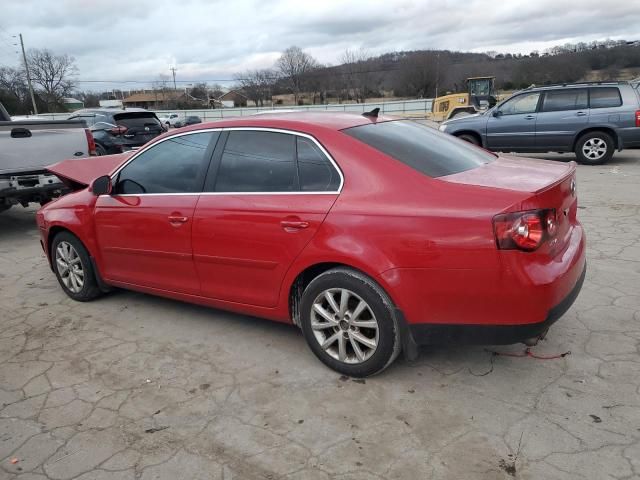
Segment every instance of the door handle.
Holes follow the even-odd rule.
[[[280,222],[285,231],[289,232],[293,232],[298,230],[305,229],[309,227],[309,222],[305,221],[292,221],[284,220]]]
[[[184,216],[176,216],[172,215],[168,217],[169,222],[173,224],[176,223],[185,223],[188,221],[188,217]]]
[[[523,118],[527,120],[532,120],[536,118],[534,115],[528,115]]]
[[[585,112],[580,111],[575,114],[578,116],[585,116],[588,114]]]
[[[11,138],[28,138],[32,136],[32,134],[30,130],[26,128],[17,127],[12,129],[10,134]]]

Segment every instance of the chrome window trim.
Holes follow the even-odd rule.
[[[344,183],[344,176],[338,164],[320,142],[313,136],[305,133],[284,129],[265,127],[221,127],[219,128],[210,128],[178,133],[167,137],[159,141],[149,145],[137,151],[123,164],[110,175],[112,181],[125,167],[139,156],[148,150],[166,141],[182,136],[200,133],[234,131],[262,131],[287,134],[303,137],[309,139],[317,146],[330,162],[336,170],[340,178],[340,183],[338,189],[334,191],[305,191],[283,192],[279,191],[271,192],[207,192],[159,193],[123,194],[113,195],[119,197],[142,196],[171,196],[180,195],[184,196],[203,195],[297,195],[335,195],[341,193]]]

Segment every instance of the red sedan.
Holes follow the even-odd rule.
[[[500,157],[415,122],[376,116],[376,112],[368,115],[321,113],[282,113],[206,123],[165,134],[134,153],[66,161],[49,168],[75,191],[43,207],[37,215],[44,250],[64,292],[77,301],[88,301],[115,286],[299,325],[313,353],[329,367],[349,376],[366,376],[382,371],[403,351],[410,358],[416,355],[417,345],[440,343],[510,343],[535,341],[569,308],[580,291],[585,273],[585,236],[577,217],[575,164]]]

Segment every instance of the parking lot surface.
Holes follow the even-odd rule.
[[[144,479],[452,479],[627,479],[640,477],[640,151],[624,151],[603,167],[578,167],[579,215],[588,235],[588,274],[577,302],[533,351],[540,355],[571,354],[553,360],[495,355],[490,352],[523,353],[523,345],[500,347],[446,347],[423,349],[418,360],[409,364],[401,358],[380,376],[358,381],[339,376],[313,358],[297,328],[121,290],[90,303],[76,303],[63,294],[40,249],[33,209],[14,208],[0,216],[0,479]],[[571,156],[546,156],[569,160]]]

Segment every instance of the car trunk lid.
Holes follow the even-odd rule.
[[[521,200],[506,208],[503,212],[512,212],[534,210],[554,210],[556,214],[557,232],[552,240],[541,248],[539,252],[553,254],[565,245],[570,235],[572,226],[577,223],[577,193],[575,176],[576,170],[575,162],[564,163],[515,157],[501,156],[493,162],[460,173],[438,178],[442,181],[522,192]]]

